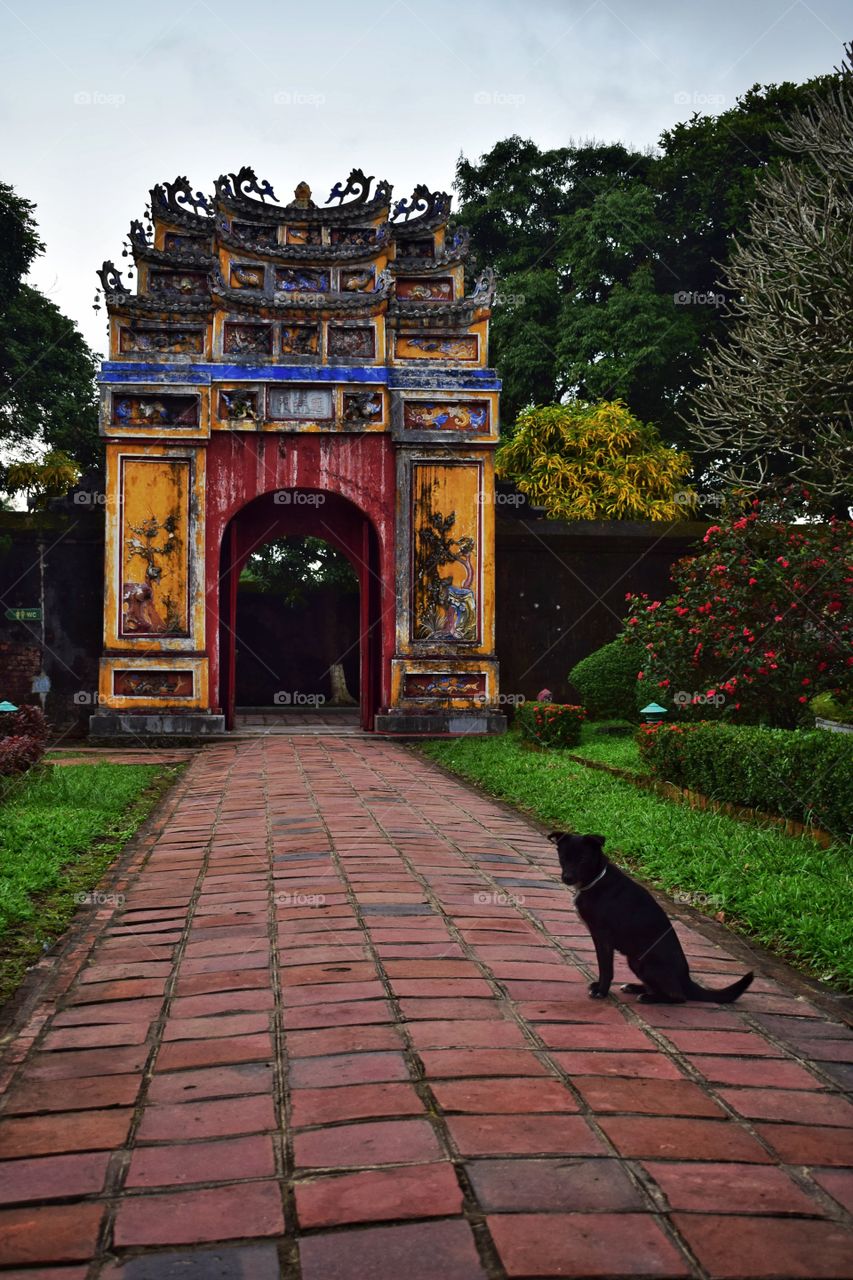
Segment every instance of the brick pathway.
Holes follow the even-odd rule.
[[[738,1006],[658,1008],[586,999],[591,946],[555,873],[553,848],[532,827],[394,745],[375,740],[280,738],[207,749],[196,756],[154,828],[109,890],[126,896],[72,940],[24,1031],[9,1048],[5,1105],[0,1122],[0,1268],[31,1280],[219,1280],[479,1280],[484,1276],[852,1277],[853,1110],[840,1091],[850,1079],[852,1035],[808,1002],[761,976]],[[697,973],[721,983],[743,967],[691,927],[679,927]]]

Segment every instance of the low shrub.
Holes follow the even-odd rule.
[[[690,788],[710,798],[805,822],[812,822],[839,839],[850,839],[853,832],[853,788],[848,780],[853,776],[853,736],[817,730],[790,730],[701,722],[693,724],[657,724],[640,726],[637,739],[641,756],[657,778]]]
[[[626,719],[637,722],[637,674],[643,667],[643,651],[637,646],[618,639],[601,647],[580,661],[569,673],[569,679],[581,696],[584,708],[595,719]]]
[[[48,734],[48,724],[40,707],[26,705],[15,712],[0,717],[0,777],[11,777],[24,772],[38,762],[44,753]]]
[[[518,707],[515,714],[515,723],[519,725],[524,738],[546,746],[563,747],[576,746],[580,740],[582,724],[587,715],[583,707],[572,705],[547,702],[529,701]]]
[[[819,718],[849,724],[853,723],[853,696],[840,694],[836,697],[826,691],[813,698],[809,704],[810,710]]]
[[[43,752],[43,746],[34,737],[27,735],[8,735],[0,740],[0,777],[10,777],[24,772],[38,762]]]

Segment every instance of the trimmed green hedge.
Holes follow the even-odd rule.
[[[569,673],[569,680],[580,693],[584,707],[594,719],[627,719],[635,723],[638,718],[637,687],[637,674],[643,665],[642,655],[634,645],[616,639],[583,658]]]
[[[792,730],[702,722],[693,725],[669,724],[643,725],[636,735],[641,755],[657,778],[684,786],[714,799],[817,825],[842,841],[853,836],[853,735],[817,730]]]
[[[546,746],[563,747],[575,746],[580,742],[582,724],[586,714],[582,707],[572,705],[547,702],[527,701],[516,708],[514,720],[524,738]]]

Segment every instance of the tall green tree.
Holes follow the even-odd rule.
[[[358,580],[350,562],[344,554],[322,539],[310,536],[291,536],[273,540],[259,547],[249,558],[241,576],[241,585],[279,596],[288,604],[295,605],[301,603],[307,596],[321,587],[334,586],[345,592],[358,591]]]
[[[844,511],[850,501],[853,466],[853,46],[849,46],[831,91],[807,110],[796,112],[778,138],[790,156],[776,171],[768,169],[760,176],[746,231],[737,238],[724,275],[732,298],[729,333],[708,352],[692,402],[694,417],[690,424],[695,446],[704,456],[706,469],[723,484],[758,493],[783,481],[804,484],[811,495]]]
[[[24,277],[44,247],[35,222],[33,204],[17,195],[11,187],[0,182],[0,443],[6,453],[31,458],[47,450],[65,452],[84,468],[98,464],[101,451],[97,432],[96,359],[74,324],[48,298],[24,282]]]
[[[552,403],[573,395],[586,400],[623,398],[641,419],[655,422],[667,442],[682,447],[689,438],[682,414],[705,350],[724,330],[725,291],[716,283],[734,231],[742,227],[757,175],[784,152],[775,132],[779,125],[827,89],[828,76],[803,85],[755,86],[719,117],[697,115],[663,134],[657,154],[591,142],[544,151],[517,136],[500,141],[475,164],[461,156],[455,172],[461,222],[469,227],[477,259],[496,270],[499,291],[492,326],[492,357],[504,381],[503,420],[510,425],[524,405]]]

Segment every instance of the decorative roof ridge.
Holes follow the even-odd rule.
[[[141,312],[156,314],[165,322],[176,320],[182,323],[190,316],[211,314],[215,308],[211,298],[166,298],[162,296],[138,295],[129,293],[119,294],[104,293],[108,314],[119,314]]]
[[[215,204],[217,211],[241,215],[265,224],[292,223],[341,226],[346,225],[369,225],[384,217],[386,220],[390,205],[390,198],[381,198],[365,204],[350,202],[336,208],[320,207],[314,204],[304,206],[294,203],[285,206],[263,204],[258,201],[240,200],[218,193]]]
[[[387,235],[377,239],[372,245],[264,245],[244,240],[219,226],[217,233],[218,241],[231,250],[284,261],[292,260],[303,263],[314,261],[325,263],[332,263],[340,261],[371,262],[387,250]],[[376,230],[380,232],[389,224],[383,224]]]
[[[133,243],[133,256],[135,261],[141,261],[169,267],[195,267],[209,271],[216,262],[216,255],[209,252],[194,252],[190,250],[159,250],[150,245],[146,247]]]

